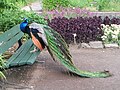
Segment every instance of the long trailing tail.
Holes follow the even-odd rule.
[[[110,76],[112,75],[108,72],[110,71],[97,72],[84,71],[77,68],[76,66],[67,64],[66,62],[66,64],[62,63],[64,66],[72,72],[80,76],[90,78],[105,78]]]
[[[62,66],[63,65],[72,72],[80,76],[84,77],[88,77],[92,78],[94,77],[99,78],[103,78],[111,76],[111,74],[107,71],[99,72],[95,72],[83,71],[79,69],[75,66],[73,62],[72,57],[68,49],[68,47],[66,43],[59,33],[58,33],[49,27],[47,26],[45,26],[44,29],[45,34],[48,42],[48,46],[49,50],[48,50],[51,54],[52,57],[56,57],[58,58],[57,60],[61,62]]]
[[[68,61],[64,60],[65,59],[59,56],[61,55],[57,55],[62,65],[64,65],[67,69],[76,74],[83,77],[92,78],[105,78],[110,76],[112,75],[108,72],[110,71],[96,72],[84,71],[79,69],[73,64],[69,63]]]

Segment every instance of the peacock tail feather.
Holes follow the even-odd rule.
[[[90,78],[94,77],[99,78],[103,78],[111,76],[111,74],[107,71],[99,72],[95,72],[83,71],[77,68],[74,64],[72,60],[72,57],[68,49],[68,46],[60,34],[55,31],[51,28],[47,26],[44,26],[43,28],[47,39],[48,45],[48,47],[51,54],[52,52],[52,57],[55,57],[53,56],[57,57],[57,60],[59,60],[61,64],[65,66],[67,69],[76,74],[83,77],[90,77]]]

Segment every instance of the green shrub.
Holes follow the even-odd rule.
[[[7,10],[3,11],[0,15],[0,32],[5,31],[16,25],[21,23],[24,17],[25,18],[29,18],[31,20],[29,21],[34,21],[38,23],[44,24],[48,24],[47,23],[42,16],[39,15],[35,13],[31,12],[24,11],[18,10]]]
[[[22,22],[23,18],[28,18],[31,20],[29,21],[34,21],[42,24],[46,24],[47,23],[44,19],[44,18],[32,12],[22,11],[21,11],[19,6],[21,6],[19,5],[23,6],[33,1],[36,1],[34,0],[1,0],[0,3],[0,32],[3,32],[9,29],[17,24],[20,24]]]
[[[15,7],[18,6],[16,7],[23,6],[24,6],[36,0],[0,0],[0,8],[8,8]]]
[[[102,11],[103,9],[108,7],[109,6],[109,2],[111,1],[107,0],[97,0],[97,7],[98,11]]]
[[[43,5],[43,9],[47,10],[51,10],[62,7],[67,7],[69,5],[69,1],[67,0],[44,0],[42,1]]]

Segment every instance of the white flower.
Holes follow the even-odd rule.
[[[112,38],[117,39],[119,37],[116,35],[112,34]]]
[[[107,38],[107,36],[103,36],[100,38]]]
[[[120,31],[119,30],[115,30],[113,33],[113,34],[118,35]]]
[[[118,42],[118,36],[120,32],[120,25],[112,24],[110,25],[112,26],[101,24],[102,28],[103,32],[104,30],[104,35],[101,37],[103,41],[108,41],[109,43],[109,39],[112,39],[113,42]],[[110,36],[111,34],[112,38]],[[110,40],[110,42],[111,42],[111,41]]]

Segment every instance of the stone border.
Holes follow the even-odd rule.
[[[92,16],[99,16],[103,17],[108,16],[110,18],[116,17],[120,18],[120,12],[90,12],[94,15]]]
[[[78,48],[90,48],[97,49],[110,48],[119,48],[118,44],[114,43],[115,44],[105,44],[101,41],[92,41],[88,43],[80,43],[78,46]]]

